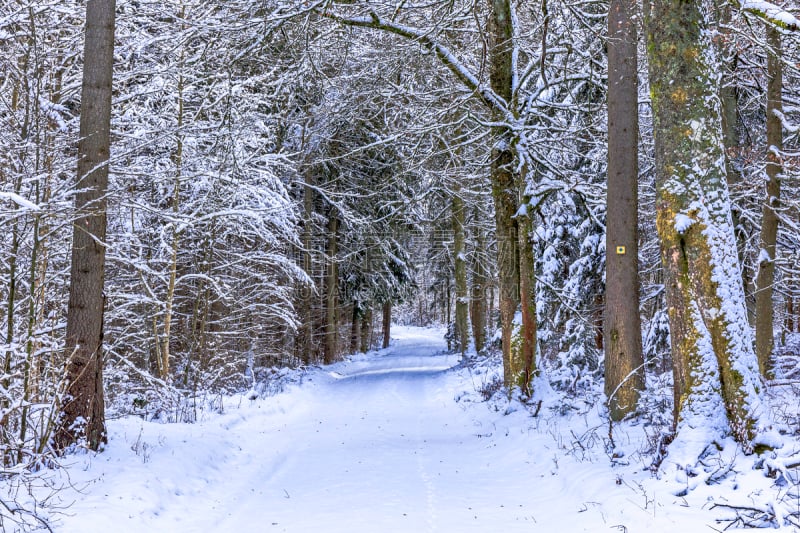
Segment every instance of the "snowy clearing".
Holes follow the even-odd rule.
[[[652,477],[642,450],[644,433],[639,426],[624,426],[615,433],[618,447],[627,453],[615,467],[604,449],[608,431],[595,406],[571,415],[560,414],[553,394],[535,419],[521,403],[482,402],[478,392],[488,377],[458,366],[459,356],[445,354],[441,331],[413,328],[396,328],[392,347],[307,373],[301,383],[278,395],[262,399],[227,398],[223,415],[210,415],[196,424],[160,424],[131,417],[109,422],[110,443],[104,453],[70,456],[67,468],[46,474],[55,485],[72,485],[55,493],[46,507],[55,532],[220,531],[330,532],[645,531],[649,533],[720,531],[728,524],[715,521],[732,515],[729,510],[711,507],[716,503],[780,506],[779,499],[786,489],[770,488],[775,482],[752,468],[753,461],[727,449],[712,459],[733,470],[717,484],[701,484],[686,496],[674,496],[681,484]]]

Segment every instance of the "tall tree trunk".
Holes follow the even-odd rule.
[[[178,255],[180,240],[177,221],[180,205],[180,191],[182,175],[183,151],[183,140],[184,80],[181,72],[178,79],[177,90],[177,102],[178,106],[177,121],[177,129],[175,153],[175,177],[173,185],[172,210],[176,220],[172,224],[172,240],[170,254],[169,274],[165,305],[163,336],[161,348],[159,352],[161,359],[159,366],[160,378],[166,382],[170,380],[170,351],[171,333],[178,265]],[[180,64],[183,68],[184,50],[181,50]],[[181,19],[184,18],[185,9],[181,8]]]
[[[450,279],[445,279],[443,282],[444,287],[445,297],[443,304],[443,309],[444,321],[447,325],[452,323],[452,290],[451,286]],[[452,350],[452,339],[448,339],[448,350]]]
[[[295,354],[303,363],[308,364],[312,362],[312,343],[314,328],[314,316],[312,308],[312,295],[314,291],[313,279],[312,246],[313,228],[314,192],[312,187],[307,182],[303,187],[303,202],[304,208],[302,241],[303,245],[302,255],[303,269],[308,278],[301,288],[300,300],[298,306],[298,316],[301,322],[296,340]],[[306,180],[311,179],[311,172],[306,172]]]
[[[630,0],[611,0],[609,7],[608,28],[608,170],[606,222],[606,278],[605,311],[603,322],[603,346],[605,353],[605,388],[611,420],[619,421],[636,409],[640,391],[644,388],[643,360],[639,306],[638,253],[638,93],[637,40],[635,20],[636,3]]]
[[[11,248],[7,259],[8,265],[8,279],[6,309],[6,334],[5,343],[7,348],[4,356],[2,386],[4,390],[8,391],[10,387],[14,360],[14,352],[12,348],[14,340],[17,292],[17,265],[20,244],[19,233],[19,217],[13,216],[10,230],[11,234]],[[17,169],[13,159],[8,158],[8,162],[4,161],[11,169],[14,180],[14,194],[20,194],[22,183],[22,173]],[[19,109],[20,89],[17,83],[14,83],[11,93],[10,112],[17,113]],[[0,407],[6,409],[9,405],[9,397],[4,393],[0,399]],[[28,135],[27,118],[19,135],[24,140]],[[19,61],[24,65],[28,62],[27,55]],[[8,419],[4,418],[1,423],[5,426]],[[26,66],[20,71],[25,72],[27,68]],[[14,210],[18,209],[15,203]]]
[[[361,335],[361,327],[363,311],[360,309],[359,304],[354,302],[352,308],[351,334],[350,335],[350,348],[349,350],[352,355],[359,351],[359,343]]]
[[[515,182],[509,168],[513,163],[513,156],[509,151],[495,147],[492,156],[492,186],[495,206],[496,234],[498,253],[497,264],[499,280],[499,304],[503,358],[504,384],[510,388],[517,379],[512,370],[512,345],[513,321],[519,299],[518,245],[517,224],[513,217],[517,210],[515,188]]]
[[[8,280],[6,308],[7,321],[6,336],[5,340],[7,348],[4,359],[2,385],[4,390],[8,391],[11,384],[12,368],[14,361],[14,351],[12,347],[14,343],[17,291],[17,263],[19,255],[19,222],[15,216],[11,226],[11,247],[8,259]],[[0,400],[0,405],[4,410],[9,404],[8,397],[5,393]],[[19,190],[19,186],[15,186],[15,192]],[[18,185],[21,182],[17,180]]]
[[[527,249],[530,245],[529,221],[520,235],[516,217],[524,178],[514,171],[517,158],[517,147],[511,132],[506,127],[496,126],[493,130],[494,143],[491,160],[491,178],[496,220],[496,234],[498,247],[499,303],[501,321],[504,374],[504,384],[509,388],[520,386],[524,391],[529,391],[529,382],[533,374],[535,349],[535,313],[531,316],[533,285],[528,285],[528,279],[533,280],[533,262],[528,260],[527,251],[523,251],[523,273],[520,267],[520,243]],[[514,62],[514,42],[513,19],[510,0],[491,0],[491,12],[488,24],[489,42],[489,77],[492,90],[511,105],[513,96]],[[519,338],[515,339],[513,320],[521,295],[524,316]],[[493,111],[495,122],[502,123],[506,118],[495,107]],[[526,276],[524,292],[520,290],[520,275]]]
[[[494,277],[488,287],[489,291],[487,299],[487,320],[486,325],[487,331],[494,331],[497,325],[494,318],[495,314],[495,292],[497,281]]]
[[[66,390],[63,399],[62,412],[54,437],[55,448],[62,450],[84,438],[88,447],[95,450],[107,441],[104,421],[103,358],[102,354],[104,297],[104,273],[107,193],[110,147],[110,127],[115,16],[115,0],[89,0],[87,4],[83,76],[81,96],[80,131],[75,205],[78,215],[74,224],[65,353],[67,357]]]
[[[647,18],[650,82],[653,105],[656,166],[657,214],[656,221],[665,273],[666,296],[669,313],[674,370],[677,440],[683,444],[670,449],[681,450],[682,456],[673,458],[679,464],[693,463],[708,443],[729,433],[749,451],[758,428],[758,415],[764,411],[760,397],[761,385],[747,317],[726,179],[718,95],[718,66],[711,41],[712,22],[698,0],[653,0]],[[715,413],[726,412],[727,422]]]
[[[388,301],[383,304],[382,313],[383,337],[382,348],[388,348],[390,343],[390,333],[392,313],[392,305],[391,301]]]
[[[531,386],[536,370],[536,345],[537,325],[534,270],[535,264],[532,239],[532,214],[529,210],[530,197],[521,195],[520,204],[524,207],[517,215],[519,246],[518,256],[519,264],[519,284],[521,316],[520,341],[512,349],[511,357],[513,385],[518,387],[526,394],[532,394]],[[519,192],[525,190],[524,181],[517,184]]]
[[[39,347],[36,338],[36,328],[39,323],[37,319],[40,315],[38,308],[39,301],[38,294],[40,290],[38,283],[40,278],[39,274],[39,255],[42,250],[42,234],[40,230],[41,214],[35,214],[34,218],[31,253],[31,261],[29,279],[28,319],[27,330],[26,355],[23,364],[23,406],[20,418],[20,424],[19,443],[25,443],[27,439],[28,419],[31,404],[35,399],[38,363],[36,353]],[[37,181],[35,188],[36,192],[34,200],[37,203],[41,202],[40,185]],[[22,463],[24,456],[22,447],[19,448],[17,462]]]
[[[454,269],[456,301],[455,306],[455,334],[456,348],[462,355],[466,352],[469,342],[468,319],[468,299],[465,233],[465,210],[464,201],[461,197],[460,185],[456,184],[452,192],[452,224],[454,235]]]
[[[361,333],[360,350],[363,354],[367,352],[371,349],[372,335],[372,308],[368,307],[364,312],[362,318]]]
[[[767,41],[770,48],[768,52],[768,77],[766,115],[767,141],[768,147],[766,171],[767,176],[766,191],[760,236],[759,266],[756,281],[756,314],[755,318],[756,348],[760,371],[764,377],[773,377],[772,354],[774,347],[773,287],[775,272],[776,244],[778,225],[777,211],[780,206],[780,181],[782,169],[781,152],[783,145],[782,123],[779,115],[782,111],[782,88],[781,39],[780,32],[772,26],[767,26]]]
[[[325,333],[324,364],[330,364],[335,362],[337,356],[338,324],[338,261],[336,256],[338,252],[338,219],[333,211],[329,214],[328,229],[328,241],[327,258],[328,264],[326,284],[326,310]]]
[[[486,341],[487,301],[487,280],[488,282],[487,270],[483,260],[482,254],[485,244],[485,239],[481,229],[475,230],[475,249],[473,250],[472,273],[472,280],[469,312],[470,310],[471,326],[475,350],[479,353],[484,349]]]

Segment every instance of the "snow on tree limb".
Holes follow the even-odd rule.
[[[11,192],[0,192],[0,199],[6,199],[11,201],[17,205],[21,208],[31,210],[29,211],[37,212],[41,211],[40,206],[15,193]]]
[[[784,9],[772,3],[761,0],[746,0],[740,4],[741,9],[745,11],[753,14],[771,23],[780,28],[791,31],[797,31],[800,27],[800,21],[793,15]]]
[[[415,28],[384,19],[373,11],[367,16],[354,17],[340,15],[327,10],[318,10],[319,15],[345,25],[350,26],[383,30],[417,42],[434,53],[451,72],[469,89],[475,92],[484,104],[490,108],[500,111],[507,119],[511,119],[508,103],[499,95],[484,84],[453,54],[451,50],[426,33]]]

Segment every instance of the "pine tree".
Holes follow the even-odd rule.
[[[609,79],[608,98],[608,166],[606,224],[606,278],[605,311],[603,328],[605,357],[605,392],[608,398],[610,415],[613,420],[619,420],[636,409],[639,393],[644,387],[643,361],[639,304],[638,253],[638,100],[637,40],[634,16],[637,4],[628,0],[611,0],[609,7],[608,58]]]
[[[75,207],[79,215],[74,224],[70,278],[70,291],[66,333],[67,383],[62,407],[63,411],[54,438],[56,448],[63,450],[85,438],[88,447],[96,451],[106,441],[104,411],[103,372],[103,326],[105,302],[104,288],[107,191],[109,170],[111,105],[115,16],[115,0],[90,0],[87,5],[84,69],[81,102],[80,137],[78,147],[78,179],[76,185]]]

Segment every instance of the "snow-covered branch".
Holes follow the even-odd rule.
[[[772,3],[761,0],[745,0],[740,4],[741,9],[757,16],[776,26],[786,30],[794,31],[800,29],[800,21],[793,15],[784,9]]]
[[[12,192],[0,192],[0,199],[6,199],[11,201],[21,208],[26,209],[33,212],[40,212],[41,208],[36,204],[17,194]]]
[[[428,34],[412,27],[397,23],[392,20],[386,20],[373,11],[367,16],[355,17],[340,15],[328,10],[321,10],[317,12],[322,16],[344,25],[382,30],[417,42],[427,49],[435,53],[442,63],[469,89],[475,92],[484,104],[490,108],[499,111],[505,116],[509,115],[508,103],[500,96],[480,81],[453,53],[450,49]]]

